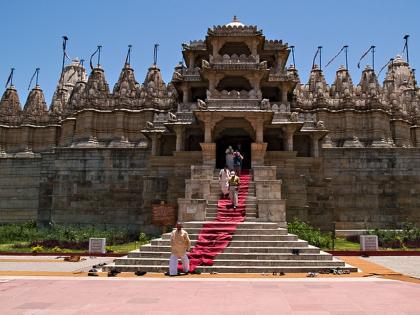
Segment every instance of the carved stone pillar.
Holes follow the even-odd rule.
[[[282,93],[282,103],[286,105],[288,104],[287,95],[287,91],[283,86]]]
[[[283,132],[284,136],[284,143],[283,143],[285,151],[292,151],[294,150],[293,145],[293,136],[297,129],[301,127],[301,125],[297,124],[291,124],[284,126],[281,128]]]
[[[212,141],[212,130],[213,132],[214,123],[210,121],[206,120],[207,121],[204,121],[205,128],[204,133],[204,139],[205,143],[211,143]]]
[[[262,143],[251,143],[251,167],[264,165],[264,159],[267,147],[267,143],[266,143],[260,142]]]
[[[256,124],[256,142],[259,143],[263,143],[263,131],[264,129],[263,122],[262,120],[258,120]]]
[[[184,149],[184,143],[185,129],[183,125],[175,125],[174,128],[176,135],[176,151],[183,151]]]
[[[292,131],[288,131],[284,132],[285,137],[284,138],[284,147],[286,151],[293,151],[293,138],[294,132]]]
[[[151,155],[156,156],[160,154],[160,141],[161,135],[155,133],[151,135],[152,143],[151,151]]]
[[[188,103],[190,98],[189,95],[189,88],[188,86],[184,84],[182,87],[183,95],[183,103]]]
[[[216,144],[214,143],[209,143],[205,142],[207,143],[200,143],[200,145],[202,149],[202,154],[203,164],[206,165],[210,166],[215,167],[216,161]]]
[[[194,69],[195,57],[192,53],[190,53],[189,58],[189,64],[188,68],[189,70],[193,70]]]
[[[312,143],[312,156],[315,157],[319,157],[319,143],[320,135],[318,134],[313,134],[311,135]]]

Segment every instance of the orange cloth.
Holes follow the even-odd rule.
[[[186,251],[190,249],[190,240],[188,234],[185,230],[181,229],[180,233],[176,230],[171,233],[171,253],[175,255],[179,258],[185,255]]]

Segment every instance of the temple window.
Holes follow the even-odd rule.
[[[243,54],[247,56],[251,55],[251,51],[248,46],[245,43],[241,42],[226,42],[219,51],[219,55],[223,56],[224,55],[228,55],[230,56],[234,54],[238,55],[238,56]]]
[[[226,76],[219,82],[216,88],[219,91],[224,91],[222,90],[230,91],[234,90],[239,91],[244,90],[249,91],[253,88],[252,87],[250,83],[246,78],[239,76]]]

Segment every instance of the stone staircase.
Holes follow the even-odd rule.
[[[213,266],[201,266],[197,268],[202,272],[207,273],[213,272],[222,273],[263,273],[282,272],[286,273],[309,272],[316,272],[340,268],[354,272],[358,269],[350,266],[302,240],[298,239],[296,235],[290,234],[277,222],[260,222],[258,216],[258,207],[255,182],[251,180],[249,184],[248,196],[246,202],[246,218],[244,222],[238,224],[232,240],[227,248],[220,254],[215,257]],[[105,266],[105,271],[114,268],[123,272],[130,272],[141,271],[162,273],[168,271],[170,252],[170,233],[165,233],[160,238],[152,240],[150,244],[141,246],[140,250],[132,251],[125,257],[115,259],[114,265]],[[206,203],[204,220],[184,222],[184,228],[189,234],[193,247],[204,224],[215,219],[217,214],[217,201],[220,197],[219,192],[220,191],[216,173],[211,178],[208,198]],[[218,222],[216,227],[223,229],[225,222]]]

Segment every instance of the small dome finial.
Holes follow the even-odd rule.
[[[234,15],[233,18],[232,22],[239,22],[239,21],[236,15]]]

